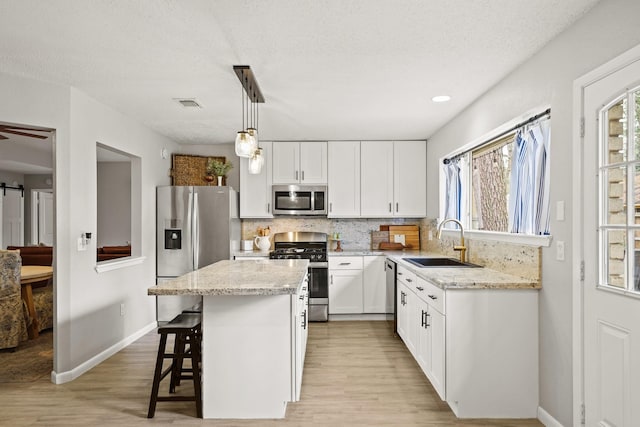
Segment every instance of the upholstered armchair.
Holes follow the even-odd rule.
[[[20,341],[26,337],[26,330],[21,293],[20,274],[21,276],[21,260],[20,256],[17,252],[9,251],[0,251],[0,348],[13,348],[17,347]]]

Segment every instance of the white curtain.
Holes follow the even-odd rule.
[[[514,144],[512,163],[509,198],[509,230],[514,233],[532,234],[539,235],[549,234],[549,171],[550,123],[549,119],[545,119],[518,131]]]
[[[460,220],[461,218],[461,177],[460,158],[448,160],[448,163],[443,163],[443,168],[445,179],[444,216],[442,219],[454,218]],[[445,227],[449,226],[453,227],[454,224],[448,223]]]

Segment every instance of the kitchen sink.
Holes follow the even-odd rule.
[[[419,267],[424,268],[433,267],[431,268],[440,267],[480,267],[479,265],[468,263],[463,263],[458,260],[451,258],[402,258],[405,260]]]

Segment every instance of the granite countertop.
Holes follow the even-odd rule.
[[[424,257],[443,258],[448,256],[431,252],[410,250],[400,251],[385,251],[365,249],[352,249],[341,252],[329,251],[329,257],[340,256],[366,256],[383,255],[391,259],[414,273],[418,276],[432,283],[442,289],[541,289],[541,284],[537,281],[520,277],[483,267],[476,268],[460,267],[438,267],[420,268],[402,259],[406,257]]]
[[[147,289],[149,295],[274,295],[297,294],[308,269],[308,260],[224,260]]]
[[[238,257],[236,258],[245,257],[264,257],[268,258],[270,253],[270,251],[262,251],[258,250],[244,251],[238,250],[233,252],[233,256]]]

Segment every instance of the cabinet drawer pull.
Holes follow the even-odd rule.
[[[398,275],[401,276],[404,274],[401,272],[397,272]]]
[[[408,278],[405,280],[410,283],[412,282],[412,279]]]
[[[416,289],[420,291],[422,291],[425,289],[422,287],[417,286]]]
[[[421,327],[424,327],[426,323],[425,318],[425,314],[426,314],[424,310],[421,310],[422,314],[421,315]]]
[[[349,262],[342,262],[338,264],[341,266],[346,266],[352,264]]]
[[[429,298],[433,300],[437,300],[437,297],[434,295],[428,295]]]
[[[430,315],[429,313],[424,313],[426,314],[425,318],[426,316],[425,323],[425,328],[427,328],[431,326],[428,322]]]

